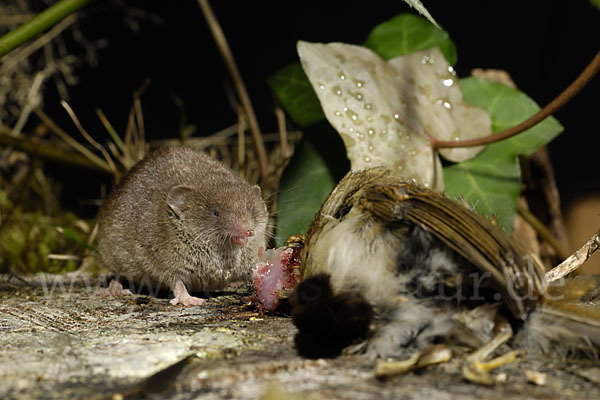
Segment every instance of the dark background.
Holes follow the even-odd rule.
[[[148,77],[151,83],[142,98],[147,137],[152,138],[176,137],[183,117],[198,127],[196,136],[211,134],[237,122],[237,117],[228,102],[225,89],[228,84],[228,75],[196,0],[161,1],[139,0],[123,2],[104,1],[95,4],[88,10],[89,16],[81,23],[81,29],[90,40],[107,38],[108,46],[99,50],[99,65],[94,68],[83,66],[79,69],[80,83],[70,89],[70,102],[86,128],[102,141],[107,135],[95,115],[96,108],[101,108],[118,131],[124,132],[134,93]],[[542,106],[559,94],[581,71],[597,52],[600,35],[600,12],[586,0],[560,1],[516,0],[492,1],[441,1],[425,0],[424,4],[442,27],[447,30],[457,47],[458,61],[455,68],[460,76],[467,76],[475,67],[504,69],[510,73],[517,86]],[[298,61],[295,46],[297,40],[328,42],[337,41],[361,44],[374,26],[402,12],[415,12],[399,0],[343,1],[305,1],[301,2],[214,0],[212,6],[227,37],[251,97],[263,132],[273,132],[277,129],[273,111],[273,97],[265,78],[280,67]],[[580,193],[599,190],[597,147],[600,80],[598,76],[572,101],[555,115],[566,129],[549,147],[563,201],[567,203]],[[64,128],[75,136],[77,132],[59,104],[55,88],[50,84],[46,90],[45,110]],[[67,199],[71,190],[93,199],[99,196],[98,181],[83,178],[84,184],[64,185]],[[138,18],[139,29],[136,33],[126,21],[131,14],[123,5],[137,9],[152,18]]]

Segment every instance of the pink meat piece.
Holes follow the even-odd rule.
[[[260,303],[259,308],[274,311],[280,303],[280,298],[283,291],[287,291],[292,289],[298,284],[297,267],[300,263],[299,256],[299,249],[295,248],[289,248],[284,246],[276,249],[269,249],[263,259],[257,263],[257,267],[254,273],[254,282],[257,297]]]

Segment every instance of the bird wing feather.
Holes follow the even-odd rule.
[[[544,282],[544,268],[519,245],[491,222],[475,212],[445,197],[441,193],[391,178],[383,184],[378,183],[364,187],[353,196],[363,209],[372,213],[374,217],[380,218],[391,224],[411,222],[416,224],[432,234],[482,271],[489,272],[504,297],[506,303],[517,318],[525,318],[528,299],[536,296],[543,292]]]

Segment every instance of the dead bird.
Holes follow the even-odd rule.
[[[370,357],[405,357],[422,354],[435,343],[453,341],[459,331],[468,331],[480,348],[467,358],[463,371],[465,377],[475,382],[490,383],[489,370],[515,357],[514,353],[485,364],[484,360],[500,345],[510,340],[513,347],[563,355],[575,351],[596,356],[600,343],[600,310],[577,303],[576,299],[596,285],[594,280],[577,280],[561,287],[547,288],[544,277],[544,268],[517,243],[484,217],[435,191],[402,181],[382,167],[347,174],[334,189],[324,203],[307,232],[302,253],[300,271],[301,282],[291,295],[292,318],[299,331],[295,339],[299,353],[308,357],[330,357],[338,355],[344,347],[364,341],[362,348]],[[513,338],[513,326],[518,333]],[[413,357],[416,364],[420,357]]]

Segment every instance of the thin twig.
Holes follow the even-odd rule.
[[[475,139],[454,141],[439,141],[432,138],[431,143],[433,148],[444,148],[471,147],[489,144],[510,138],[532,127],[551,115],[559,109],[575,96],[600,69],[600,50],[593,59],[579,76],[556,98],[538,112],[519,124],[501,132],[484,137]]]
[[[569,255],[568,251],[564,249],[562,245],[554,236],[535,215],[525,208],[520,205],[517,205],[517,210],[521,217],[531,225],[535,230],[556,252],[560,258],[562,260],[566,259]]]
[[[236,64],[232,53],[222,30],[209,4],[208,0],[197,0],[203,12],[216,43],[227,66],[246,115],[254,142],[258,158],[261,181],[264,181],[267,175],[267,157],[265,148],[256,116],[254,112],[252,104]]]
[[[596,234],[589,239],[584,245],[560,264],[546,273],[545,277],[547,282],[549,283],[559,279],[574,271],[580,267],[583,263],[589,259],[592,254],[600,248],[600,229]]]
[[[48,74],[47,71],[41,71],[36,74],[30,87],[27,95],[27,99],[25,104],[22,109],[18,119],[16,123],[13,128],[13,135],[16,136],[20,135],[22,129],[25,125],[31,113],[35,107],[39,106],[40,101],[39,98],[41,94],[40,89],[43,83],[46,79]]]

